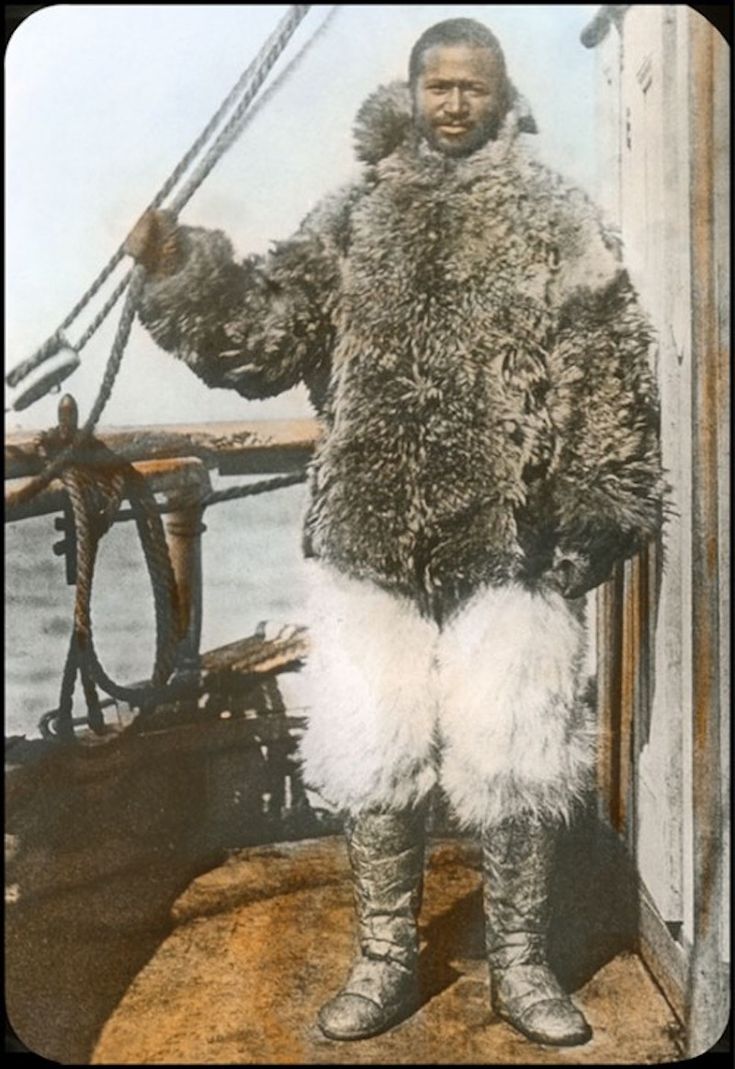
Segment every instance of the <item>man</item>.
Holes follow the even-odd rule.
[[[360,180],[318,205],[293,238],[238,264],[224,235],[175,225],[164,212],[143,218],[127,247],[150,271],[140,316],[160,345],[182,357],[206,383],[262,398],[305,380],[325,430],[311,467],[304,545],[313,575],[310,721],[301,748],[305,780],[343,810],[355,885],[360,952],[342,991],[320,1011],[320,1027],[331,1038],[356,1039],[383,1031],[415,1009],[424,820],[429,793],[439,781],[460,822],[482,836],[492,1002],[496,1012],[538,1043],[577,1044],[590,1039],[590,1027],[549,970],[545,954],[549,880],[557,832],[589,785],[595,728],[578,696],[583,645],[582,595],[657,533],[662,520],[656,401],[647,365],[651,336],[612,239],[587,198],[529,156],[519,135],[536,129],[507,75],[501,47],[489,30],[471,19],[452,19],[427,29],[411,51],[408,82],[379,89],[361,108],[356,125],[357,151],[365,166]]]

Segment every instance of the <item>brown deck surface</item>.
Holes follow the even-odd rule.
[[[229,1064],[246,1063],[327,1064],[538,1064],[663,1063],[678,1060],[675,1017],[636,956],[621,952],[587,979],[576,995],[596,1033],[585,1047],[557,1049],[532,1044],[493,1016],[488,1004],[487,971],[482,956],[482,921],[476,853],[469,844],[443,841],[434,844],[428,871],[422,923],[423,946],[421,968],[424,996],[422,1007],[413,1017],[384,1036],[346,1045],[324,1039],[313,1024],[318,1007],[340,986],[353,950],[352,895],[342,841],[331,838],[240,850],[223,865],[194,880],[174,904],[175,928],[135,979],[102,1030],[92,1058],[93,1064]]]

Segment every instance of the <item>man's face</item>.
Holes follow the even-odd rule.
[[[422,68],[413,90],[414,119],[418,128],[432,147],[451,157],[466,156],[480,148],[490,139],[495,137],[508,107],[506,75],[502,58],[489,49],[464,44],[431,47],[424,53]]]

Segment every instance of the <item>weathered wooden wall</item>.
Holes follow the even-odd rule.
[[[687,1024],[689,1053],[701,1053],[717,1039],[726,1019],[724,970],[730,954],[726,940],[728,910],[726,800],[729,790],[729,734],[724,712],[729,703],[729,421],[728,128],[729,51],[724,41],[704,19],[685,5],[630,5],[594,42],[599,54],[600,202],[622,231],[628,266],[658,333],[654,361],[661,397],[663,458],[671,488],[672,513],[662,543],[624,567],[600,593],[598,620],[598,676],[602,737],[599,775],[603,809],[634,855],[642,879],[641,938],[643,953]]]

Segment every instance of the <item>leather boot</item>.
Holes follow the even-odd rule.
[[[322,1032],[331,1039],[356,1040],[381,1033],[409,1015],[418,1005],[417,971],[418,945],[417,919],[423,883],[425,809],[400,812],[366,813],[348,821],[345,829],[354,885],[360,952],[351,969],[343,989],[321,1009],[317,1020]]]
[[[546,936],[549,918],[549,885],[559,827],[529,819],[507,821],[486,830],[483,839],[484,887],[487,947],[490,970],[491,1002],[495,1012],[529,1038],[539,1043],[564,1046],[583,1044],[591,1040],[592,1032],[585,1018],[568,997],[549,968],[546,958]]]

